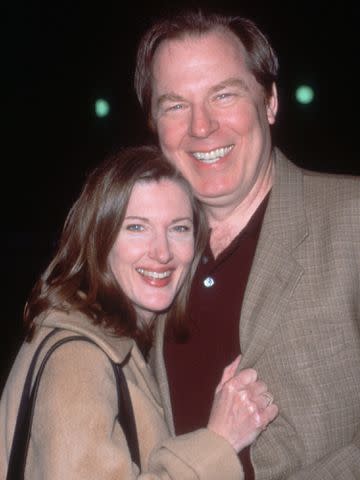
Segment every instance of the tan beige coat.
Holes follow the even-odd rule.
[[[234,450],[225,440],[205,429],[177,438],[171,437],[164,416],[157,385],[151,372],[133,341],[113,336],[107,331],[91,324],[88,318],[81,314],[52,313],[42,320],[42,324],[33,341],[22,346],[11,371],[0,402],[0,480],[4,480],[18,407],[25,376],[32,356],[41,339],[54,327],[65,329],[49,341],[49,346],[63,336],[76,333],[88,335],[116,362],[121,362],[130,351],[130,359],[124,370],[128,382],[135,415],[140,447],[142,471],[132,464],[124,435],[116,419],[117,411],[117,400],[114,376],[111,365],[105,354],[94,345],[83,342],[68,342],[55,351],[46,365],[39,389],[26,467],[26,479],[76,480],[169,479],[237,480],[242,478],[242,469]]]

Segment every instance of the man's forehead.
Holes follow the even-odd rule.
[[[224,81],[238,79],[243,76],[244,72],[251,73],[248,68],[246,50],[238,38],[230,31],[217,29],[201,34],[187,34],[177,38],[166,39],[159,45],[153,58],[151,73],[152,88],[162,85],[161,90],[165,89],[170,94],[174,84],[177,84],[179,79],[186,82],[186,79],[198,85],[212,81],[212,86],[216,86]],[[209,72],[204,78],[204,71]]]
[[[171,56],[176,55],[178,49],[183,47],[190,50],[191,55],[191,48],[196,46],[205,41],[212,40],[213,42],[226,43],[234,47],[241,54],[247,57],[246,49],[240,39],[229,29],[225,27],[216,27],[205,32],[186,32],[177,37],[164,39],[160,42],[155,51],[153,57],[152,66],[158,60],[159,56],[165,52],[169,53]]]

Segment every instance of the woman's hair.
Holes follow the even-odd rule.
[[[28,328],[28,339],[30,339],[35,328],[34,319],[42,313],[52,309],[64,311],[78,310],[89,316],[95,324],[102,324],[117,334],[134,338],[144,351],[150,346],[152,338],[152,327],[139,327],[137,321],[134,307],[117,282],[108,263],[109,253],[116,239],[124,218],[129,200],[134,186],[138,182],[150,182],[168,179],[179,184],[189,196],[193,213],[195,244],[195,255],[193,263],[183,285],[168,312],[168,319],[174,329],[180,332],[184,321],[186,305],[193,275],[206,242],[208,229],[204,213],[199,203],[193,196],[190,185],[178,171],[163,156],[157,147],[149,146],[125,148],[108,158],[90,173],[79,197],[72,207],[66,219],[55,256],[35,285],[25,308],[24,317],[25,324]]]
[[[267,97],[271,96],[273,83],[277,80],[278,62],[277,56],[266,37],[252,20],[237,16],[231,16],[213,12],[207,12],[200,9],[189,9],[174,15],[157,19],[142,37],[138,46],[134,81],[137,97],[147,118],[151,122],[151,100],[152,92],[151,83],[153,59],[157,49],[163,41],[178,40],[188,36],[200,36],[215,31],[221,30],[231,32],[237,37],[244,47],[247,54],[247,65],[259,84],[262,86]]]

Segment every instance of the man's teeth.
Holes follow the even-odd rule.
[[[193,152],[193,154],[196,159],[206,163],[213,163],[217,161],[218,159],[223,157],[231,151],[234,145],[230,145],[230,146],[218,148],[209,152]]]
[[[169,277],[171,273],[171,271],[160,272],[156,272],[145,270],[142,268],[137,268],[136,271],[142,275],[156,279],[163,279]]]

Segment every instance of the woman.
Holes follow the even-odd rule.
[[[25,479],[142,479],[242,478],[237,452],[256,438],[259,433],[278,413],[275,405],[269,405],[265,384],[256,380],[256,372],[247,369],[232,379],[238,361],[226,369],[216,393],[208,428],[183,436],[171,437],[163,415],[158,387],[145,360],[152,340],[152,326],[159,316],[165,315],[175,330],[181,327],[190,282],[206,238],[207,229],[203,214],[186,181],[162,157],[159,151],[151,146],[126,149],[107,160],[89,176],[81,194],[68,215],[57,252],[35,287],[24,311],[28,334],[14,364],[3,393],[0,408],[0,479],[5,477],[21,391],[31,358],[43,338],[54,328],[58,328],[57,338],[77,334],[91,338],[98,346],[85,342],[69,342],[57,349],[48,360],[42,376],[37,397],[26,463]],[[132,462],[124,431],[116,420],[118,409],[114,375],[104,350],[114,362],[123,364],[133,407],[140,450],[140,469]]]

